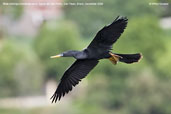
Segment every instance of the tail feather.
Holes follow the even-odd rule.
[[[122,62],[130,64],[136,62],[138,62],[142,57],[143,56],[139,53],[135,54],[114,54],[120,56],[119,61]]]

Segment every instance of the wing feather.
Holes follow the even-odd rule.
[[[93,40],[88,47],[89,48],[95,48],[100,50],[107,51],[111,49],[114,42],[115,43],[117,40],[121,35],[124,31],[125,27],[126,28],[128,20],[126,17],[120,17],[118,16],[113,22],[113,23],[107,26],[106,26],[99,31]]]
[[[61,79],[61,80],[55,92],[51,98],[52,99],[52,103],[58,101],[56,100],[60,100],[62,96],[63,96],[67,93],[72,90],[73,86],[76,86],[81,80],[82,79],[98,64],[98,60],[94,60],[95,59],[91,60],[77,60],[72,64],[70,68],[66,70],[66,71]]]

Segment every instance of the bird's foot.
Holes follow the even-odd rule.
[[[109,59],[112,63],[116,65],[119,60],[119,58],[123,58],[121,56],[114,54],[110,52],[109,53],[111,56]]]

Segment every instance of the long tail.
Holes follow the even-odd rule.
[[[122,62],[129,64],[136,62],[138,62],[142,57],[143,56],[139,53],[135,54],[122,54],[110,53],[112,56],[110,59],[111,62],[115,64],[119,61]]]
[[[137,62],[142,58],[142,54],[138,53],[136,54],[115,54],[119,56],[120,56],[119,61],[122,62],[130,64],[131,63]]]

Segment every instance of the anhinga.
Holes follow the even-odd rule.
[[[118,61],[130,64],[128,63],[138,62],[142,56],[141,55],[140,53],[134,54],[118,54],[111,52],[113,43],[115,43],[119,37],[120,37],[127,25],[128,19],[125,17],[120,17],[118,16],[113,22],[113,23],[109,25],[104,27],[98,32],[93,40],[85,50],[79,51],[71,50],[73,51],[67,51],[55,56],[51,56],[51,58],[64,57],[73,57],[77,60],[71,65],[71,67],[66,70],[62,78],[61,79],[59,84],[55,92],[51,98],[52,99],[52,103],[57,101],[61,99],[61,96],[63,96],[67,93],[72,90],[73,86],[76,86],[81,80],[83,78],[97,65],[100,59],[109,59],[112,63],[117,64]]]

